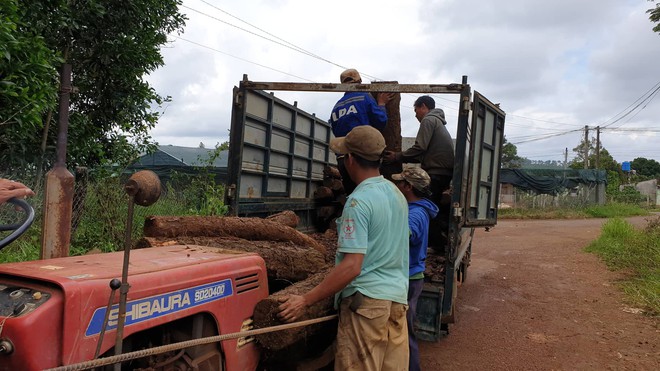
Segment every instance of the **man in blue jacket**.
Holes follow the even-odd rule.
[[[385,105],[394,97],[393,93],[382,93],[378,95],[378,103],[369,93],[361,92],[346,92],[342,98],[333,107],[329,121],[333,134],[336,138],[345,137],[354,127],[365,125],[370,125],[382,132],[386,125],[387,121],[387,116]],[[348,195],[355,189],[356,185],[350,178],[345,168],[343,156],[337,156],[338,168],[341,174],[345,192]],[[353,69],[348,69],[340,74],[340,82],[343,84],[358,84],[362,83],[361,77],[357,70]]]
[[[426,254],[430,220],[438,214],[438,207],[427,198],[431,195],[429,190],[431,179],[427,172],[418,167],[409,167],[399,174],[392,174],[393,180],[408,202],[409,212],[409,227],[410,231],[409,244],[409,281],[407,322],[408,326],[409,350],[410,355],[409,364],[409,371],[415,371],[420,370],[420,363],[418,346],[414,331],[414,325],[417,303],[423,287]]]

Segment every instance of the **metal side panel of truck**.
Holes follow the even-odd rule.
[[[300,231],[315,232],[315,211],[314,191],[323,181],[323,168],[327,165],[336,165],[335,157],[328,147],[332,135],[330,125],[325,121],[298,108],[297,103],[289,104],[268,91],[327,92],[340,93],[350,91],[414,93],[419,94],[454,94],[459,96],[457,131],[455,135],[456,158],[452,183],[451,212],[448,235],[449,245],[445,252],[445,282],[426,281],[418,307],[418,322],[417,334],[421,340],[437,341],[453,320],[457,283],[464,280],[470,257],[472,237],[476,227],[490,227],[496,225],[499,190],[499,173],[503,140],[505,113],[496,105],[477,92],[472,93],[465,76],[460,84],[400,84],[396,83],[358,84],[265,82],[252,82],[245,75],[233,93],[226,202],[232,215],[262,217],[284,210],[294,210],[301,218]]]

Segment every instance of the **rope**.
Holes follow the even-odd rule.
[[[239,338],[257,335],[309,325],[327,321],[337,318],[337,314],[288,324],[287,324],[258,329],[239,332],[185,341],[142,350],[122,354],[84,362],[48,369],[45,371],[71,371],[84,370],[131,360],[148,356],[201,345]]]

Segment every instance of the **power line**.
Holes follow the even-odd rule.
[[[601,130],[609,131],[613,134],[616,134],[622,132],[660,132],[660,129],[644,128],[620,128],[616,127],[618,128],[601,128]]]
[[[515,142],[510,142],[515,145],[516,145],[530,142],[543,140],[565,135],[575,132],[581,131],[583,129],[574,129],[576,130],[572,130],[564,132],[554,134],[550,134],[542,136],[535,138],[528,139]]]
[[[511,116],[530,120],[554,124],[559,125],[571,126],[572,127],[578,126],[582,127],[584,125],[580,124],[571,124],[545,120],[540,119],[536,119],[524,116],[517,115],[513,114],[507,114],[507,116]]]
[[[660,81],[647,91],[639,98],[634,102],[623,110],[623,111],[616,115],[612,118],[599,125],[603,128],[609,127],[618,122],[630,114],[640,106],[646,102],[646,104],[640,111],[644,109],[648,104],[655,96],[660,89]],[[620,117],[608,124],[605,124],[605,122],[609,121],[622,114],[625,110],[629,110]],[[639,101],[640,102],[631,109],[630,107]]]
[[[275,38],[281,41],[277,41],[228,22],[206,13],[181,4],[181,6],[195,12],[220,22],[243,31],[285,47],[306,55],[323,61],[344,69],[348,68],[320,56],[273,34],[237,17],[218,7],[203,0],[199,0],[217,10],[222,12],[266,34]]]
[[[262,67],[267,69],[297,78],[303,80],[310,82],[314,82],[314,81],[280,70],[258,63],[237,56],[203,44],[174,35],[171,36],[175,38],[213,51],[218,53],[223,54],[242,61]]]

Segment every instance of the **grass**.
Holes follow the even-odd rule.
[[[586,251],[599,255],[611,270],[623,272],[626,276],[619,283],[622,289],[630,300],[630,304],[642,309],[651,316],[660,316],[660,216],[650,222],[647,228],[643,230],[635,229],[631,224],[620,218],[611,219],[603,225],[601,236],[587,247]]]
[[[92,250],[107,252],[122,250],[124,246],[124,238],[127,216],[127,199],[121,188],[115,187],[105,194],[99,188],[89,192],[85,202],[83,215],[75,231],[73,230],[69,252],[70,255],[82,255]],[[26,233],[0,251],[0,263],[35,260],[40,258],[42,220],[39,212],[34,222]],[[132,227],[132,241],[134,242],[141,238],[145,217],[151,215],[185,215],[196,214],[178,197],[172,197],[164,196],[154,205],[147,207],[136,206],[134,210],[134,217]],[[3,233],[0,238],[6,237]]]
[[[610,203],[603,205],[597,205],[581,207],[569,207],[557,208],[553,207],[537,208],[499,208],[498,213],[498,219],[571,219],[594,218],[616,218],[645,215],[650,215],[648,210],[636,205],[621,203]]]

